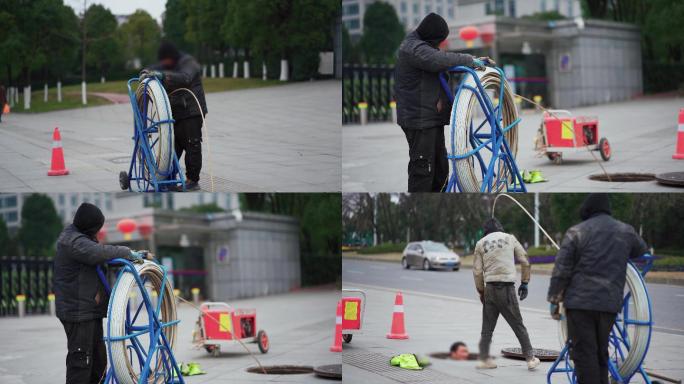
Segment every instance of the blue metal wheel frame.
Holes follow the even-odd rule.
[[[501,68],[495,67],[502,79],[499,94],[499,101],[495,107],[474,69],[463,66],[449,68],[448,72],[461,73],[465,75],[455,90],[455,97],[444,76],[440,74],[440,82],[450,101],[453,105],[454,100],[459,98],[464,89],[472,92],[477,98],[479,104],[485,116],[485,120],[476,127],[471,123],[469,130],[469,139],[472,150],[464,154],[456,155],[456,150],[454,137],[455,129],[455,117],[457,112],[455,104],[452,110],[450,129],[451,133],[451,153],[448,153],[447,158],[451,163],[452,173],[449,177],[446,192],[464,192],[455,171],[457,162],[467,160],[471,157],[475,157],[480,167],[482,178],[480,193],[490,193],[504,190],[508,192],[527,192],[526,186],[509,145],[508,141],[505,137],[505,133],[520,123],[521,118],[517,119],[508,126],[503,127],[501,100],[504,94],[505,74]],[[479,152],[484,149],[491,151],[491,159],[487,165]],[[468,75],[473,77],[476,87],[465,84]],[[486,123],[491,128],[489,133],[480,133]],[[497,169],[503,169],[502,173],[497,175]],[[512,183],[509,183],[509,177],[512,177]]]
[[[170,130],[175,120],[171,119],[165,120],[153,120],[147,115],[148,98],[147,90],[149,82],[156,81],[163,88],[162,83],[156,78],[151,78],[143,84],[144,88],[142,104],[143,110],[139,109],[135,92],[132,87],[132,83],[139,82],[140,78],[131,78],[126,82],[134,116],[134,147],[128,173],[129,186],[128,190],[133,192],[133,186],[135,182],[137,192],[156,192],[167,191],[170,186],[180,185],[185,191],[185,182],[180,164],[170,141],[168,149],[173,156],[171,169],[167,172],[160,172],[152,151],[153,147],[159,143],[155,142],[148,141],[148,134],[155,133],[164,128],[161,124],[169,124],[166,128]],[[164,108],[168,111],[170,107],[167,99]],[[167,178],[159,181],[157,174]],[[168,134],[173,135],[172,131]]]
[[[165,266],[160,266],[163,271],[162,283],[156,306],[152,306],[152,301],[144,288],[145,281],[138,273],[133,263],[124,259],[117,258],[109,261],[108,265],[121,267],[113,288],[110,287],[106,277],[101,268],[97,266],[97,273],[108,294],[116,290],[118,284],[124,273],[132,273],[141,294],[142,300],[131,317],[133,308],[128,302],[126,310],[126,335],[118,337],[111,336],[111,328],[109,320],[111,316],[111,303],[108,308],[108,317],[105,340],[107,350],[109,367],[104,380],[104,384],[114,384],[118,383],[113,366],[111,347],[112,342],[130,340],[131,344],[127,348],[136,355],[140,371],[138,379],[138,384],[147,383],[152,374],[155,384],[161,377],[166,384],[181,384],[185,383],[169,343],[164,332],[164,328],[178,324],[181,320],[175,320],[167,322],[162,322],[159,317],[166,284],[170,284],[167,279],[167,272]],[[144,306],[150,321],[148,326],[134,325],[135,321]],[[144,351],[144,346],[137,338],[146,334],[151,335],[148,349]],[[152,367],[160,366],[159,361],[161,357],[162,372],[152,372]],[[156,356],[154,365],[152,360]],[[131,353],[131,361],[133,358],[133,353]]]
[[[648,303],[649,321],[643,321],[631,320],[629,317],[629,300],[632,293],[627,293],[623,300],[623,309],[616,319],[613,328],[609,337],[609,342],[614,348],[613,356],[608,359],[608,370],[611,378],[620,384],[628,384],[635,375],[639,373],[646,384],[652,383],[642,365],[650,347],[650,343],[652,332],[652,327],[654,323],[651,301],[647,288],[643,279],[653,266],[654,256],[647,253],[633,261],[629,261],[640,273],[640,278],[644,286]],[[629,338],[628,331],[626,325],[631,325],[648,326],[648,339],[646,349],[638,368],[627,377],[623,377],[620,375],[617,363],[617,354],[623,360],[631,348]],[[577,379],[572,365],[570,362],[569,343],[567,340],[559,355],[547,372],[547,384],[551,384],[552,375],[564,372],[570,384],[577,384]],[[636,263],[640,264],[640,269],[638,268]]]

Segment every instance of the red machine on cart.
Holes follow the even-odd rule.
[[[342,337],[345,343],[350,343],[354,334],[360,333],[365,315],[365,311],[366,295],[364,291],[357,289],[350,288],[348,289],[342,289],[343,294],[342,301],[342,307],[343,311],[342,318]],[[344,296],[346,292],[347,296]]]
[[[608,140],[604,137],[599,138],[598,122],[598,118],[594,117],[573,117],[569,111],[565,110],[549,110],[543,114],[541,124],[536,142],[536,149],[544,153],[551,160],[558,164],[562,162],[563,152],[579,152],[588,150],[598,151],[601,157],[604,161],[608,161],[611,156],[611,149]]]
[[[256,318],[256,310],[252,309],[234,309],[227,304],[222,302],[206,302],[201,304],[200,308],[202,312],[197,321],[195,330],[193,332],[193,344],[203,347],[214,356],[220,355],[221,346],[227,346],[238,339],[256,343],[261,353],[267,353],[269,348],[269,340],[266,332],[262,330],[256,331],[257,327]]]

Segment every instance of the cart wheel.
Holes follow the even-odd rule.
[[[352,340],[353,335],[351,334],[343,334],[342,336],[345,343],[350,343]]]
[[[127,172],[123,171],[121,171],[119,175],[119,180],[121,189],[124,190],[128,190],[130,187],[130,180],[129,180]]]
[[[270,346],[268,337],[265,331],[261,330],[257,331],[256,341],[259,349],[261,353],[265,353],[264,354],[268,352]]]
[[[217,345],[205,345],[204,347],[206,351],[212,355],[212,356],[216,357],[220,355],[220,347]]]
[[[609,161],[611,157],[611,150],[610,145],[607,139],[605,138],[601,138],[598,145],[600,154],[602,159],[605,161]]]
[[[554,164],[561,164],[562,162],[562,153],[558,152],[547,152],[546,154],[549,159],[550,160],[554,162]]]

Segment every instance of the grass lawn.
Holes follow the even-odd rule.
[[[81,88],[80,84],[62,86],[63,101],[59,104],[56,100],[56,87],[49,88],[48,93],[48,103],[43,102],[43,89],[35,90],[32,93],[31,109],[27,111],[23,110],[23,96],[20,96],[20,103],[15,106],[12,112],[21,113],[36,113],[85,107],[81,103],[81,98],[80,94]],[[246,79],[220,78],[204,78],[203,83],[204,89],[206,93],[229,91],[274,86],[286,83],[276,80]],[[115,93],[127,95],[127,90],[126,81],[111,81],[103,83],[90,83],[87,85],[88,97],[88,103],[87,107],[111,104],[108,100],[93,95],[90,93]]]

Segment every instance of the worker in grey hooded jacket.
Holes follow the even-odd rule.
[[[478,369],[490,369],[498,367],[489,356],[489,351],[493,333],[500,313],[514,332],[520,343],[529,370],[533,370],[540,364],[540,360],[534,356],[532,346],[520,312],[515,290],[516,274],[515,259],[521,264],[521,283],[518,289],[518,295],[521,301],[527,297],[528,291],[527,285],[530,279],[530,266],[524,249],[514,235],[505,233],[501,223],[494,217],[485,222],[483,230],[485,236],[477,242],[474,252],[473,271],[476,287],[483,305],[483,315],[481,337],[479,346],[480,350]]]
[[[399,47],[395,69],[395,98],[397,105],[397,119],[406,137],[409,148],[408,181],[408,192],[438,192],[445,188],[448,175],[448,166],[443,127],[449,123],[451,106],[446,93],[441,87],[440,76],[446,76],[445,71],[454,66],[481,67],[495,63],[487,58],[477,59],[468,54],[443,51],[439,47],[449,34],[449,27],[442,17],[433,12],[424,18],[416,29],[407,35]]]

